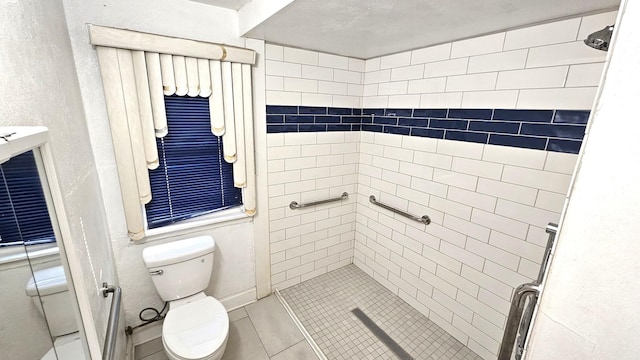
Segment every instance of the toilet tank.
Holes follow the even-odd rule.
[[[148,269],[157,292],[164,301],[171,301],[183,298],[200,292],[207,288],[212,274],[215,244],[214,239],[210,236],[201,236],[148,247],[144,249],[142,254],[145,264]]]
[[[62,266],[57,266],[35,271],[33,275],[26,284],[26,295],[30,296],[41,315],[46,315],[46,319],[50,329],[52,336],[56,337],[78,331],[77,325],[65,274]]]

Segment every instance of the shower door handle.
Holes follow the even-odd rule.
[[[521,285],[515,290],[512,301],[503,337],[498,356],[498,360],[510,360],[519,330],[521,331],[520,337],[517,344],[516,359],[520,359],[524,350],[527,333],[532,320],[530,316],[535,308],[540,292],[540,287],[547,269],[551,253],[555,240],[558,229],[558,225],[550,222],[545,230],[549,235],[537,280],[534,282]],[[530,304],[527,313],[527,318],[523,319],[525,300],[531,296]]]
[[[518,331],[524,308],[525,301],[527,297],[532,296],[531,301],[535,302],[540,292],[538,283],[528,283],[519,286],[515,291],[511,304],[506,326],[499,352],[498,360],[510,360]]]

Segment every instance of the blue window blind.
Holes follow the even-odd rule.
[[[209,100],[205,98],[193,97],[166,96],[165,103],[169,132],[167,136],[157,140],[160,167],[149,172],[152,194],[152,199],[146,206],[146,212],[148,228],[156,228],[194,217],[241,205],[242,201],[241,189],[234,187],[232,165],[224,161],[222,150],[222,138],[214,136],[211,131],[209,105]]]
[[[34,157],[33,152],[31,151],[12,158],[0,166],[0,246],[18,245],[23,243],[32,244],[55,242],[55,238]]]

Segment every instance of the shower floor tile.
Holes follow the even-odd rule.
[[[281,291],[282,295],[315,341],[329,360],[356,359],[409,359],[409,357],[401,357],[383,342],[352,313],[352,309],[359,308],[366,315],[408,354],[414,359],[443,360],[481,360],[483,359],[441,328],[373,279],[354,265],[348,265]]]

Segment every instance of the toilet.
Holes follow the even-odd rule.
[[[47,352],[41,360],[57,359],[84,360],[85,355],[75,317],[65,274],[62,266],[56,266],[35,271],[25,286],[26,295],[30,297],[41,315],[46,317],[50,332],[54,339],[54,347]]]
[[[162,342],[168,358],[172,360],[220,360],[226,347],[229,330],[229,319],[225,307],[216,299],[203,293],[212,276],[215,242],[211,236],[201,236],[145,248],[142,255],[156,289],[161,298],[170,304],[162,328]]]

